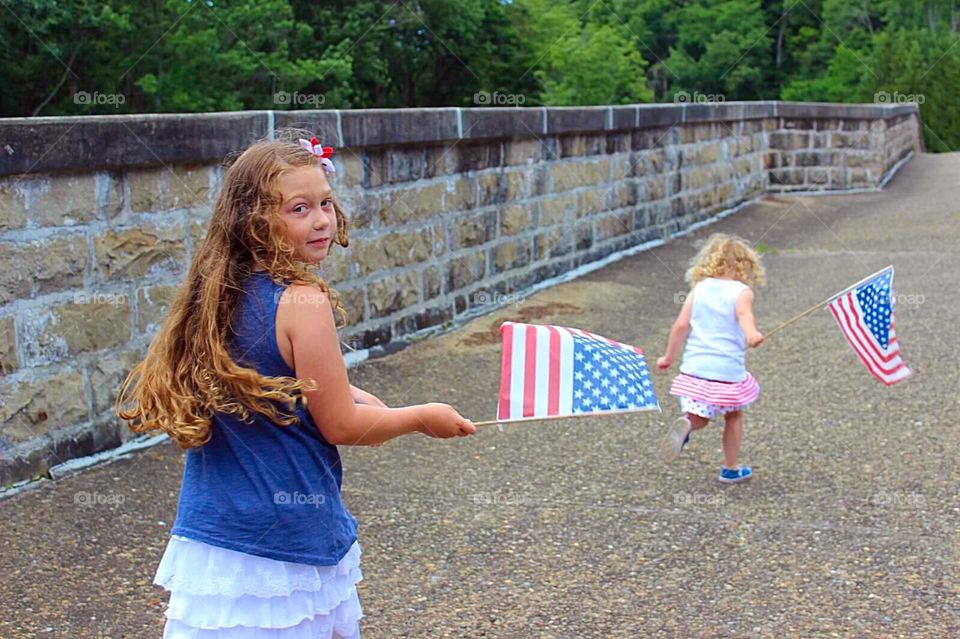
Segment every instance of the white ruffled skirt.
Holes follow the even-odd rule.
[[[360,639],[359,621],[363,615],[355,585],[363,578],[359,566],[361,550],[356,542],[336,566],[319,566],[274,560],[214,546],[179,536],[171,536],[153,582],[170,591],[170,601],[166,613],[164,639]]]

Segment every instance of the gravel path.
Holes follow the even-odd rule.
[[[960,154],[919,156],[910,162],[883,193],[846,196],[771,198],[703,230],[537,294],[462,327],[351,371],[352,381],[395,405],[435,400],[450,402],[475,420],[493,418],[498,383],[499,349],[496,327],[504,318],[574,326],[647,348],[650,364],[663,348],[694,241],[720,229],[764,245],[770,284],[759,291],[756,311],[763,331],[883,266],[896,264],[897,334],[915,378],[889,389],[874,381],[857,361],[825,310],[799,322],[748,356],[748,365],[763,386],[761,401],[748,412],[742,459],[757,473],[746,485],[722,486],[715,479],[721,460],[719,427],[699,432],[680,460],[668,468],[655,460],[663,422],[677,412],[664,375],[655,378],[664,413],[511,425],[448,443],[411,436],[375,449],[344,449],[345,499],[362,524],[364,637],[960,637],[960,534],[958,395],[956,282],[960,282]],[[173,519],[182,463],[179,451],[168,444],[28,490],[0,502],[3,535],[0,544],[0,637],[160,637],[165,593],[150,582]]]

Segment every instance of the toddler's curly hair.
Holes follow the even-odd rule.
[[[765,284],[765,270],[756,251],[744,240],[737,236],[720,233],[716,233],[709,237],[692,260],[689,268],[686,272],[685,278],[692,286],[709,277],[732,276],[737,280],[749,286]]]

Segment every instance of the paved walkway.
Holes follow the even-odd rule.
[[[699,434],[681,460],[668,468],[654,460],[662,425],[657,414],[490,427],[474,438],[443,443],[412,436],[376,449],[345,449],[345,499],[363,525],[365,637],[957,637],[960,633],[960,536],[957,333],[960,232],[960,155],[919,156],[905,167],[884,193],[825,197],[771,198],[700,232],[540,293],[443,336],[353,370],[352,380],[394,404],[446,400],[476,420],[493,417],[500,368],[496,327],[504,318],[573,325],[647,348],[652,360],[662,348],[694,241],[715,230],[734,232],[765,246],[770,285],[758,294],[757,313],[763,330],[892,261],[900,300],[896,323],[905,359],[917,372],[913,380],[889,389],[872,380],[845,344],[826,310],[798,323],[749,356],[749,365],[764,387],[760,403],[748,414],[743,458],[757,473],[748,485],[725,487],[714,481],[721,459],[719,429]],[[164,594],[149,583],[174,516],[182,456],[169,444],[0,501],[0,637],[160,637]],[[675,411],[664,376],[657,376],[657,390],[669,415]]]

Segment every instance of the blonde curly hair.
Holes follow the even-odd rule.
[[[685,275],[685,279],[692,287],[702,280],[711,277],[732,276],[737,280],[749,286],[765,284],[765,270],[756,251],[744,240],[737,236],[720,233],[716,233],[709,237],[692,260],[690,266]]]

